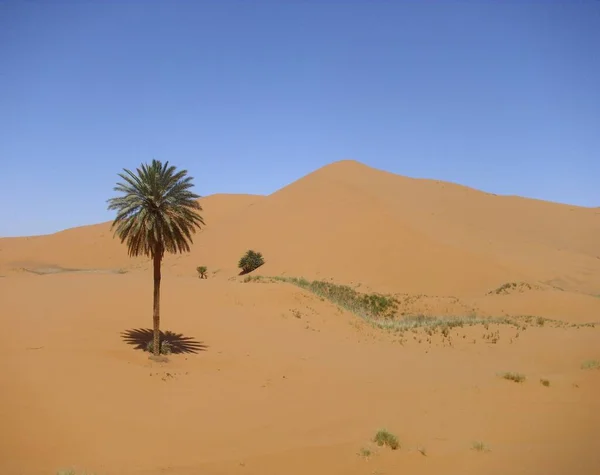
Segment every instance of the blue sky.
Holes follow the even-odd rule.
[[[41,234],[112,219],[105,206],[121,168],[132,168],[155,157],[189,170],[200,196],[221,192],[268,194],[327,163],[348,158],[403,175],[452,181],[499,194],[512,194],[587,206],[600,206],[600,2],[514,1],[180,1],[9,1],[0,2],[0,236]]]

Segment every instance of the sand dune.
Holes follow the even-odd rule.
[[[110,222],[70,229],[50,235],[16,238],[0,238],[0,270],[6,273],[21,272],[23,268],[32,269],[53,267],[67,269],[126,269],[131,270],[147,268],[147,259],[132,259],[128,257],[126,248],[118,239],[114,238]],[[254,203],[261,200],[262,196],[250,195],[213,195],[201,199],[204,221],[213,226],[235,216]]]
[[[243,195],[215,195],[202,199],[207,226],[197,240],[191,255],[170,259],[184,272],[192,272],[195,264],[202,261],[214,267],[235,271],[238,257],[250,246],[259,249],[267,256],[269,272],[359,280],[384,290],[444,293],[481,292],[514,280],[553,281],[565,289],[592,293],[600,289],[600,211],[521,198],[495,196],[455,184],[406,178],[370,168],[357,162],[346,160],[329,165],[266,197]],[[130,267],[135,266],[109,231],[109,222],[65,231],[48,236],[0,240],[1,264],[36,262],[66,267]]]
[[[497,196],[462,186],[438,181],[406,178],[371,168],[354,161],[346,160],[324,167],[266,197],[247,195],[215,195],[202,199],[207,226],[195,237],[195,244],[190,254],[166,257],[164,272],[192,276],[197,265],[206,265],[224,278],[236,276],[238,258],[249,248],[260,250],[268,262],[259,272],[268,275],[303,276],[310,279],[327,279],[346,284],[361,284],[367,289],[390,293],[404,293],[477,300],[483,311],[487,305],[478,298],[506,283],[519,282],[552,287],[574,294],[574,302],[582,301],[580,294],[600,295],[600,212],[596,210],[515,197]],[[24,268],[56,267],[62,268],[147,270],[147,259],[129,259],[123,246],[111,235],[109,222],[68,230],[48,236],[0,240],[0,268],[3,274],[10,274]],[[538,299],[530,299],[521,311],[514,303],[506,307],[512,311],[547,315],[555,295],[542,293]],[[575,319],[589,318],[590,313],[600,312],[600,300],[588,299],[586,305],[574,304]],[[538,310],[531,301],[543,301]],[[501,309],[494,302],[489,309]],[[565,301],[565,293],[558,299]]]
[[[212,195],[201,199],[207,226],[196,235],[192,253],[165,258],[161,308],[163,329],[194,338],[204,351],[172,355],[168,364],[157,364],[124,340],[122,333],[151,327],[151,277],[146,259],[131,259],[105,223],[77,228],[46,236],[0,239],[0,321],[4,337],[1,347],[0,473],[41,475],[72,466],[99,474],[328,474],[449,473],[600,474],[599,413],[600,370],[581,368],[586,360],[600,360],[600,326],[582,325],[600,320],[600,211],[515,197],[497,196],[450,183],[397,176],[351,161],[340,161],[324,167],[268,196]],[[253,273],[268,276],[301,276],[351,285],[359,291],[394,293],[404,316],[480,317],[484,323],[435,331],[422,328],[400,332],[382,330],[322,298],[287,283],[243,282],[236,265],[240,255],[249,248],[263,252],[268,263]],[[383,426],[400,437],[400,450],[377,447],[370,439]],[[507,370],[522,373],[527,379],[519,384],[498,376]],[[209,266],[209,279],[200,281],[194,273],[197,265]],[[485,318],[529,316],[510,325]],[[473,442],[480,441],[490,450],[473,451]]]

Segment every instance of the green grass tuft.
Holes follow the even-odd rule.
[[[379,446],[388,446],[393,450],[397,450],[400,446],[399,442],[396,436],[388,431],[384,429],[377,431],[374,437],[373,441]]]
[[[372,454],[372,450],[366,447],[364,447],[360,449],[358,454],[359,456],[367,458],[371,456]]]
[[[486,452],[491,450],[481,441],[477,441],[472,443],[472,450],[479,452]]]

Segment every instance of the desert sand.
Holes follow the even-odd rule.
[[[152,278],[149,259],[128,258],[126,247],[111,235],[110,222],[76,228],[51,235],[0,239],[0,314],[3,337],[0,347],[0,474],[54,474],[66,468],[99,475],[299,474],[599,474],[600,468],[600,369],[582,367],[585,362],[600,361],[600,210],[509,196],[498,196],[451,183],[402,177],[347,160],[326,166],[268,196],[215,194],[201,199],[207,226],[195,236],[191,253],[164,258],[161,307],[161,329],[184,335],[180,354],[170,355],[168,363],[157,363],[125,338],[152,326]],[[358,292],[394,294],[399,303],[397,320],[413,316],[482,319],[482,324],[451,327],[446,334],[423,327],[400,332],[380,328],[322,297],[286,282],[239,277],[238,260],[248,248],[262,252],[267,262],[250,275],[300,277],[351,286]],[[383,427],[397,436],[401,446],[396,450],[373,443],[373,435]],[[504,372],[522,373],[526,379],[519,383],[501,377]],[[198,279],[195,268],[206,264],[209,279]]]

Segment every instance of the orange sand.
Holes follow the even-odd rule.
[[[600,370],[581,370],[582,361],[600,358],[600,327],[527,326],[526,330],[494,325],[452,329],[449,340],[420,330],[402,335],[374,329],[359,318],[300,289],[284,283],[243,283],[236,267],[241,253],[250,248],[261,251],[268,262],[254,274],[300,276],[358,286],[359,290],[397,293],[406,314],[499,316],[532,315],[573,323],[600,322],[600,210],[488,194],[454,184],[400,177],[345,160],[326,166],[269,196],[214,195],[202,199],[207,227],[197,235],[191,254],[165,258],[161,308],[163,329],[193,337],[208,346],[197,354],[172,355],[168,364],[152,363],[144,353],[123,342],[121,331],[151,327],[152,279],[147,259],[128,259],[125,246],[112,237],[108,223],[72,229],[47,236],[0,239],[0,315],[3,332],[0,362],[0,474],[51,474],[68,467],[99,474],[375,474],[600,474]],[[399,436],[401,449],[377,448],[370,440],[382,426]],[[521,384],[503,380],[497,372],[522,372],[528,379]],[[197,265],[208,265],[210,278],[199,281],[194,270]],[[505,294],[493,291],[508,282],[522,283]],[[491,450],[482,453],[472,450],[473,441],[483,441]],[[368,459],[356,454],[365,446],[374,452]],[[498,331],[494,344],[484,335]],[[539,384],[540,377],[550,380],[549,388]]]

